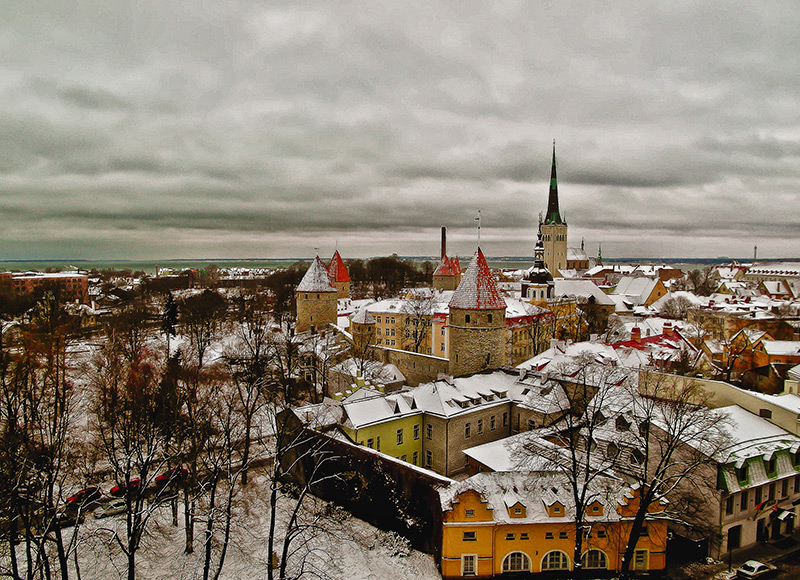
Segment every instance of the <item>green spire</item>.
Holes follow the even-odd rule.
[[[544,224],[554,224],[561,225],[565,223],[560,214],[559,210],[557,181],[556,164],[555,139],[553,142],[553,148],[551,174],[549,195],[547,212]]]

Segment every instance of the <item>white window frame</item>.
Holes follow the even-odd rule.
[[[461,576],[476,576],[478,569],[478,554],[461,554]],[[472,570],[468,570],[468,561],[471,562]]]

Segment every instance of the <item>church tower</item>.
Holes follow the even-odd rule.
[[[506,303],[499,290],[483,254],[479,247],[454,293],[450,302],[448,320],[449,334],[450,374],[454,376],[466,375],[488,369],[496,369],[505,364],[506,338],[505,313]]]
[[[543,242],[542,225],[540,221],[536,245],[534,251],[534,265],[526,272],[521,284],[521,296],[522,300],[541,307],[546,307],[547,299],[552,298],[553,286],[553,278],[546,266],[544,259],[545,251]]]
[[[547,268],[554,276],[558,276],[558,271],[567,267],[567,223],[562,219],[559,209],[556,166],[555,141],[554,140],[550,185],[547,211],[541,231],[544,248],[544,261]]]

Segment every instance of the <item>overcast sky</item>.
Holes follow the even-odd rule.
[[[800,256],[800,1],[676,2],[502,2],[436,1],[293,2],[230,0],[0,0],[0,259],[66,258],[123,259],[286,257],[331,254],[336,243],[343,257],[438,254],[440,225],[448,226],[450,254],[471,255],[476,246],[475,214],[482,209],[481,245],[487,255],[532,255],[538,212],[546,210],[552,141],[556,139],[561,207],[569,226],[569,246],[578,246],[582,237],[591,255],[602,242],[604,257],[752,257],[755,243],[762,257]]]

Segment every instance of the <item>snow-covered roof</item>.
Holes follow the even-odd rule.
[[[454,293],[449,305],[452,308],[471,310],[497,310],[506,308],[505,302],[499,291],[493,275],[480,248],[479,247]]]
[[[761,341],[761,346],[768,355],[775,356],[800,356],[800,341],[786,341],[765,339]]]
[[[584,279],[568,279],[560,278],[555,280],[554,287],[554,296],[560,298],[564,296],[573,297],[594,297],[596,303],[603,305],[610,305],[614,303],[612,299],[601,290],[593,281]]]
[[[371,313],[369,312],[368,308],[364,307],[354,314],[351,321],[358,324],[375,324],[375,320]]]
[[[337,292],[337,289],[332,285],[327,268],[318,255],[317,255],[298,286],[296,290],[299,292]]]

